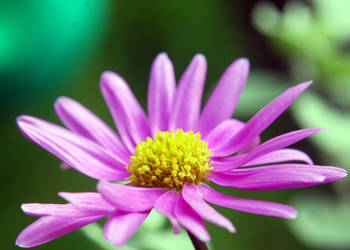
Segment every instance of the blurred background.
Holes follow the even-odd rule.
[[[73,170],[63,170],[59,168],[60,161],[49,153],[30,142],[20,133],[15,124],[16,117],[21,114],[29,114],[52,122],[59,123],[53,109],[53,103],[58,96],[70,96],[88,107],[113,127],[113,123],[99,90],[99,77],[104,70],[114,70],[126,79],[140,101],[145,108],[150,65],[159,52],[167,52],[174,64],[178,79],[195,53],[203,53],[208,61],[208,72],[204,99],[208,97],[216,82],[227,66],[237,57],[248,57],[251,63],[251,73],[235,116],[244,121],[248,120],[253,114],[288,87],[307,80],[314,80],[314,84],[263,135],[263,139],[296,129],[307,127],[323,127],[328,129],[292,147],[307,151],[317,164],[350,168],[350,35],[350,1],[346,0],[274,0],[269,1],[191,0],[166,1],[50,0],[14,1],[0,0],[0,107],[2,116],[1,123],[1,216],[0,249],[16,249],[14,242],[20,231],[36,219],[21,212],[20,204],[25,202],[64,203],[56,194],[60,191],[94,191],[97,182]],[[212,236],[211,249],[350,249],[350,226],[349,177],[341,181],[315,188],[261,192],[251,192],[221,188],[220,191],[239,197],[267,200],[291,204],[299,210],[298,218],[292,221],[243,213],[222,208],[216,209],[232,220],[239,232],[232,235],[223,229],[208,223],[207,227]],[[122,249],[149,249],[153,250],[182,249],[193,249],[186,234],[174,235],[164,217],[154,213],[129,242]],[[103,239],[100,224],[94,224],[41,246],[36,249],[115,249]]]

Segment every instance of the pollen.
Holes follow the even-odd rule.
[[[184,132],[180,129],[174,133],[173,131],[161,132],[157,132],[154,139],[148,137],[147,140],[138,144],[135,150],[135,154],[130,157],[130,164],[127,168],[132,175],[129,178],[132,185],[142,187],[158,187],[179,190],[181,190],[185,183],[198,184],[205,178],[211,169],[210,164],[210,159],[211,151],[207,149],[208,145],[200,137],[200,133],[194,134],[192,130],[188,132]]]

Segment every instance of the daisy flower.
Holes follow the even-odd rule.
[[[201,112],[201,100],[206,74],[206,61],[203,55],[196,55],[180,79],[177,87],[173,66],[167,55],[163,53],[157,56],[151,68],[148,95],[147,116],[123,78],[112,72],[104,72],[101,78],[101,90],[118,130],[117,134],[89,110],[77,102],[66,97],[59,97],[55,104],[56,113],[66,128],[26,115],[20,116],[17,120],[19,128],[26,137],[56,156],[67,165],[92,178],[98,179],[97,192],[70,193],[64,192],[58,194],[66,200],[68,204],[23,204],[22,209],[26,214],[41,217],[23,230],[18,237],[16,244],[22,247],[33,247],[49,241],[108,216],[104,229],[104,237],[116,246],[121,246],[132,236],[153,209],[168,217],[176,234],[182,226],[187,230],[195,244],[203,244],[211,240],[202,219],[225,228],[232,233],[236,231],[232,223],[207,203],[245,212],[285,218],[295,218],[298,212],[290,206],[273,202],[238,198],[221,193],[208,186],[209,182],[238,189],[251,190],[273,190],[306,187],[331,182],[346,176],[346,170],[335,167],[314,165],[307,153],[287,147],[319,131],[318,128],[303,129],[286,133],[262,143],[258,137],[312,82],[307,82],[291,87],[264,107],[246,123],[232,118],[236,106],[247,79],[249,70],[248,59],[238,59],[227,68]],[[127,180],[126,184],[114,183]]]

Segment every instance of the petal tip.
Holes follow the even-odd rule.
[[[297,96],[298,95],[301,93],[310,86],[313,82],[314,81],[305,81],[307,82],[300,83],[287,89],[288,90],[293,90],[293,93],[295,90],[297,94],[298,92]]]
[[[17,125],[19,125],[27,119],[30,118],[28,115],[21,115],[17,117],[16,120]]]
[[[61,96],[57,97],[54,103],[54,106],[56,110],[62,106],[66,106],[64,105],[71,103],[73,100],[71,98],[64,96]]]
[[[242,67],[248,68],[250,67],[250,63],[248,58],[243,57],[236,60],[236,62]]]
[[[17,241],[16,240],[15,245],[21,248],[29,248],[29,246],[25,246],[27,245],[20,243],[22,242]]]
[[[348,174],[347,170],[343,169],[340,168],[339,175],[340,178],[339,179],[346,177]]]
[[[16,118],[16,123],[19,128],[21,131],[21,132],[25,134],[25,131],[26,125],[30,125],[31,124],[34,117],[27,115],[21,115]]]
[[[26,203],[23,203],[23,205],[22,203],[20,207],[22,211],[25,212],[27,204],[26,206]]]
[[[289,208],[284,214],[283,218],[288,219],[296,219],[298,215],[298,211],[293,207],[289,207],[288,205]]]
[[[230,232],[232,233],[236,233],[236,229],[232,223],[230,222],[232,221],[226,220],[226,221],[222,223],[216,224],[218,225],[220,224],[220,226],[226,229]]]
[[[116,73],[112,71],[104,71],[101,75],[100,80],[100,84],[103,86],[107,84],[111,81],[113,81],[116,77],[117,79],[119,75]]]
[[[197,63],[203,64],[203,66],[206,66],[207,62],[205,56],[203,54],[199,53],[197,54],[193,57],[193,61]]]
[[[159,53],[156,57],[156,59],[160,59],[158,60],[165,59],[169,59],[168,54],[166,52],[163,52]]]
[[[296,86],[299,86],[303,89],[305,89],[309,87],[313,82],[313,80],[309,80],[311,81],[304,82]]]
[[[228,231],[232,233],[236,233],[237,231],[235,227],[231,224],[232,225],[230,225],[226,227]]]
[[[30,244],[28,244],[28,239],[27,241],[22,239],[25,237],[22,236],[23,230],[17,237],[16,242],[15,240],[15,245],[22,248],[26,248],[35,247]]]
[[[32,209],[34,204],[34,208],[36,204],[34,203],[22,203],[20,207],[22,211],[26,213],[27,212],[30,210],[31,207]]]
[[[310,135],[310,136],[315,134],[321,131],[326,130],[328,129],[325,128],[308,128],[303,130],[309,130],[311,134]]]
[[[101,75],[101,77],[105,77],[112,76],[116,75],[116,73],[110,70],[108,70],[104,71]]]
[[[194,59],[200,60],[204,60],[202,59],[206,60],[205,56],[203,55],[205,54],[199,53],[198,53],[194,55]]]
[[[154,60],[152,65],[152,69],[155,70],[161,70],[161,68],[166,67],[166,68],[170,66],[171,68],[172,64],[166,52],[161,52],[163,53],[158,54]]]
[[[209,234],[205,234],[207,235],[201,235],[198,237],[201,241],[206,242],[210,242],[211,240],[211,238]]]
[[[296,219],[298,215],[298,213],[296,209],[295,212],[292,213],[286,218],[291,219]]]
[[[68,200],[68,198],[70,193],[68,192],[58,192],[57,195],[65,200],[69,201]]]
[[[112,93],[115,87],[113,86],[118,86],[118,87],[123,89],[128,88],[128,85],[126,81],[118,74],[112,71],[104,71],[101,76],[100,79],[100,87],[102,90],[102,92],[107,91],[107,92],[112,91]]]

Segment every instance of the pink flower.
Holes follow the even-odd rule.
[[[22,247],[31,247],[39,245],[108,216],[104,229],[104,237],[118,247],[122,245],[134,234],[153,208],[168,217],[176,233],[183,227],[203,242],[211,241],[202,219],[204,219],[235,232],[235,228],[229,220],[214,210],[208,203],[250,213],[287,218],[296,218],[297,211],[289,206],[272,202],[236,198],[218,192],[205,183],[211,181],[219,185],[248,190],[270,190],[306,187],[331,182],[347,176],[344,169],[328,166],[315,166],[305,152],[287,147],[319,131],[317,128],[304,129],[286,133],[260,144],[259,136],[312,82],[307,82],[288,89],[262,109],[246,123],[231,118],[248,77],[249,65],[247,59],[239,59],[232,63],[224,73],[202,111],[200,112],[202,94],[206,72],[206,61],[203,55],[195,55],[176,87],[173,66],[166,54],[162,52],[154,61],[151,71],[148,98],[148,118],[126,83],[119,75],[112,72],[105,72],[101,79],[102,92],[117,127],[120,137],[110,128],[90,111],[77,102],[66,97],[60,97],[55,104],[56,112],[67,129],[30,116],[22,116],[17,119],[18,125],[25,136],[58,157],[65,163],[88,176],[100,180],[97,187],[98,193],[59,193],[69,204],[23,204],[22,209],[27,214],[41,217],[21,232],[16,243]],[[129,184],[124,185],[110,182],[129,180]]]

